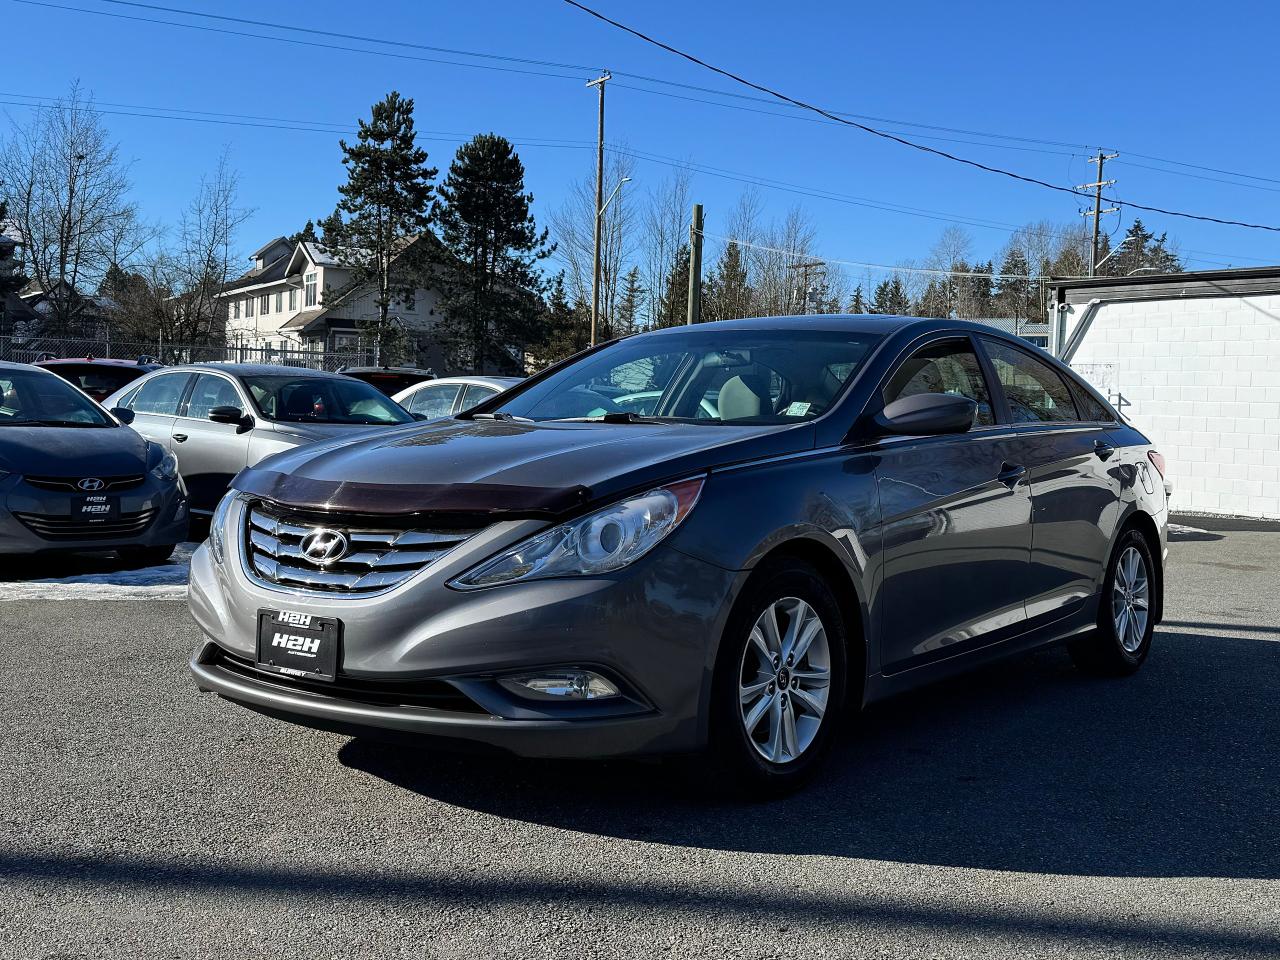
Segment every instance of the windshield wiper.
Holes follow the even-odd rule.
[[[491,413],[477,413],[468,415],[468,419],[477,421],[484,420],[491,421],[512,422],[530,423],[535,422],[529,418],[517,416],[509,413],[501,412],[495,412]]]

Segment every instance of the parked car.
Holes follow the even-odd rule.
[[[187,499],[176,470],[176,458],[161,445],[149,442],[127,426],[128,415],[117,419],[55,374],[36,366],[0,362],[0,555],[111,550],[138,562],[158,563],[168,558],[177,544],[186,538],[188,524]]]
[[[1095,390],[1051,356],[990,328],[952,320],[825,316],[719,322],[652,332],[598,347],[460,415],[386,435],[284,453],[243,474],[219,506],[208,543],[193,556],[190,608],[206,637],[190,665],[199,686],[253,709],[304,724],[350,732],[405,731],[476,742],[531,756],[580,757],[706,751],[705,768],[765,790],[790,786],[815,769],[847,713],[898,692],[1010,654],[1062,640],[1085,671],[1127,675],[1142,666],[1162,611],[1167,519],[1162,457]],[[601,386],[662,394],[650,414],[620,409]],[[710,390],[716,398],[714,419],[700,408]]]
[[[35,365],[51,371],[76,386],[97,402],[101,402],[109,396],[149,372],[159,369],[164,365],[152,357],[144,355],[132,360],[87,357],[83,358],[54,358],[48,355],[42,355]]]
[[[436,379],[434,370],[400,366],[395,367],[381,366],[371,367],[341,367],[337,372],[373,385],[387,395],[392,396],[419,383]]]
[[[192,513],[210,514],[232,478],[241,470],[271,454],[319,440],[353,434],[372,427],[405,424],[413,419],[404,409],[370,385],[339,374],[272,365],[221,363],[168,367],[148,375],[109,398],[106,405],[131,411],[134,426],[142,435],[177,454],[180,472],[190,493]]]
[[[522,378],[486,376],[462,376],[436,379],[411,386],[395,394],[393,398],[412,413],[422,419],[433,419],[446,416],[473,407],[522,382]]]

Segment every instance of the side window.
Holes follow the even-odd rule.
[[[1115,417],[1086,389],[1080,383],[1071,383],[1073,394],[1082,419],[1091,422],[1115,422]]]
[[[967,397],[976,403],[975,426],[989,426],[995,424],[988,388],[975,352],[967,339],[955,339],[931,343],[917,351],[901,364],[883,391],[883,401],[886,405],[899,399],[925,393],[949,394]]]
[[[1069,422],[1081,419],[1070,391],[1062,377],[1048,365],[1022,350],[998,341],[983,338],[983,342],[1009,404],[1013,422]]]
[[[190,374],[164,374],[144,382],[130,402],[130,408],[137,413],[167,416],[177,416],[178,406],[190,378]]]
[[[491,387],[474,384],[466,386],[461,408],[468,409],[477,405],[495,395],[499,391]]]
[[[443,384],[441,385],[429,385],[414,393],[410,399],[409,412],[432,418],[447,416],[451,413],[460,388],[458,384]]]
[[[197,378],[191,394],[186,405],[185,416],[198,419],[207,419],[210,411],[218,406],[232,406],[243,409],[243,401],[233,385],[222,377],[209,374],[199,374]]]

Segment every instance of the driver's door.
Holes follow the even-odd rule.
[[[1031,545],[1031,495],[1024,471],[1009,459],[1014,446],[1007,424],[999,424],[987,375],[968,336],[938,338],[915,349],[889,375],[881,391],[882,404],[924,392],[965,395],[978,405],[974,426],[964,434],[925,437],[885,436],[873,448],[882,519],[883,560],[881,672],[889,676],[1007,639],[1023,630]]]
[[[246,466],[251,433],[239,425],[214,422],[208,419],[210,411],[217,407],[233,406],[248,414],[250,407],[231,379],[218,374],[199,373],[174,423],[172,437],[181,475],[188,490],[192,510],[199,512],[212,511],[236,474]]]

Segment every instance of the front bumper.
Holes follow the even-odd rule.
[[[126,530],[124,524],[99,530],[90,530],[68,525],[77,493],[39,488],[27,483],[21,476],[12,476],[0,481],[0,555],[26,555],[60,551],[83,552],[172,545],[187,540],[189,523],[187,495],[181,481],[164,482],[148,475],[140,485],[111,494],[119,499],[121,518],[146,518]]]
[[[706,742],[705,715],[715,654],[737,575],[663,545],[630,567],[606,577],[538,581],[462,592],[446,587],[447,580],[542,525],[531,522],[507,522],[489,528],[393,590],[376,596],[358,597],[276,588],[248,578],[241,567],[241,543],[229,535],[224,564],[215,563],[206,545],[192,557],[189,597],[191,614],[209,639],[193,655],[190,668],[199,686],[246,707],[306,725],[345,732],[394,731],[483,744],[528,757],[598,757],[688,751]],[[342,620],[343,629],[338,681],[331,685],[258,673],[255,668],[257,615],[259,609],[283,609]],[[616,681],[624,697],[548,704],[503,692],[494,678],[541,667],[590,668]],[[228,518],[228,529],[238,531],[243,507],[237,504]]]

